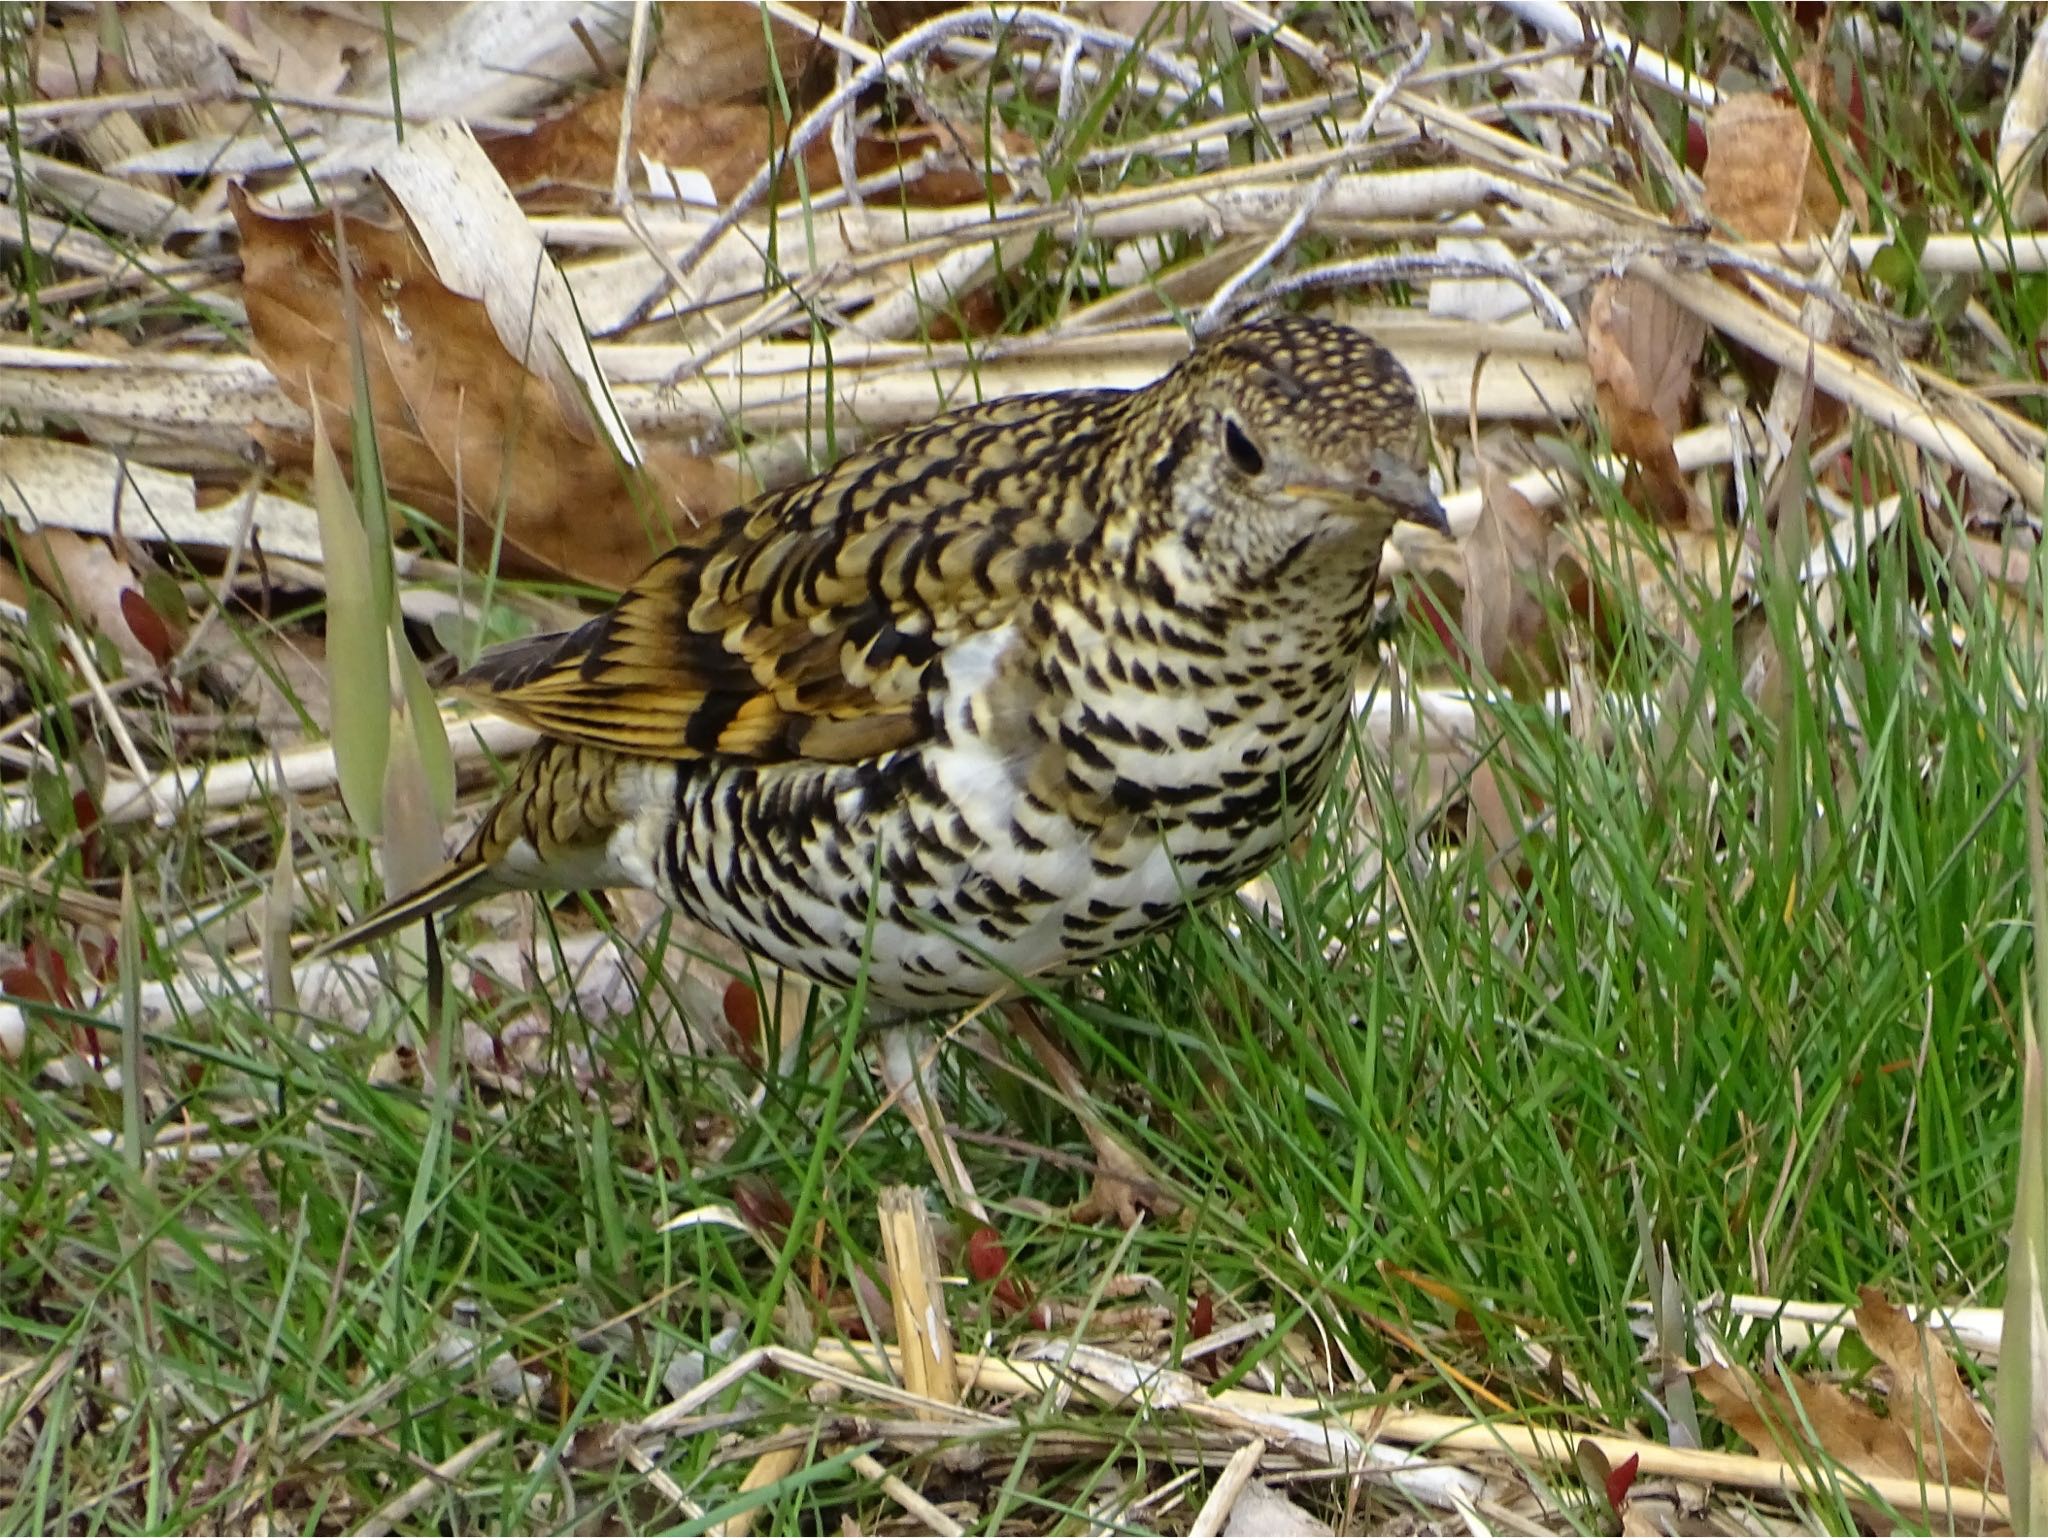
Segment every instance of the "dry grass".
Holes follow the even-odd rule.
[[[19,1529],[1241,1531],[1283,1522],[1444,1532],[1976,1530],[2008,1521],[1996,1482],[1961,1472],[2000,1343],[1981,1306],[2003,1294],[2033,942],[2017,789],[2037,738],[2042,321],[2048,316],[2048,53],[2020,10],[1836,8],[1816,34],[1772,10],[1602,11],[1086,7],[817,17],[778,2],[762,10],[344,8],[8,12],[0,515],[0,1256],[0,1522]],[[1154,378],[1201,326],[1255,301],[1315,305],[1371,329],[1409,365],[1430,408],[1455,544],[1419,534],[1389,564],[1405,632],[1360,690],[1358,774],[1312,846],[1245,896],[1048,1006],[1078,1043],[1097,1106],[1159,1169],[1185,1216],[1114,1235],[1049,1218],[1085,1173],[1061,1099],[973,1019],[865,1062],[861,1020],[634,902],[541,915],[504,902],[462,931],[448,1014],[432,1018],[409,953],[289,971],[285,942],[370,899],[360,743],[330,660],[392,622],[350,614],[327,564],[337,516],[396,531],[387,598],[412,645],[456,654],[560,620],[706,506],[962,398]],[[1796,1406],[1776,1448],[1745,1447],[1687,1371],[1712,1363]],[[1939,1313],[1922,1372],[1844,1319],[1864,1283]],[[479,790],[523,734],[444,710],[450,779]],[[395,828],[430,812],[434,733],[418,767],[367,766]],[[320,429],[375,425],[353,499],[314,470]],[[470,134],[532,129],[518,162]],[[718,211],[675,202],[700,171]]]

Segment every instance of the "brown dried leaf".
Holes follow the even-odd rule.
[[[1845,1468],[1868,1476],[1912,1476],[1916,1470],[1911,1436],[1901,1424],[1878,1415],[1861,1401],[1832,1385],[1799,1379],[1790,1390],[1775,1375],[1760,1378],[1734,1367],[1709,1366],[1692,1373],[1692,1381],[1716,1414],[1761,1454],[1776,1454],[1792,1462],[1810,1462],[1816,1447]]]
[[[1643,531],[1608,520],[1588,519],[1561,528],[1558,538],[1558,580],[1571,598],[1574,609],[1597,623],[1616,590],[1630,594],[1623,607],[1637,608],[1666,639],[1692,645],[1692,614],[1700,604],[1744,605],[1754,596],[1758,559],[1754,543],[1731,529]]]
[[[123,597],[131,592],[140,597],[144,579],[104,540],[86,537],[66,528],[46,527],[18,535],[14,542],[24,565],[40,586],[56,599],[82,632],[103,634],[112,642],[126,665],[138,672],[152,672],[160,665],[149,636],[139,635],[131,622],[131,612]]]
[[[702,175],[721,204],[739,192],[786,143],[789,123],[781,111],[764,103],[758,87],[730,100],[708,99],[683,28],[671,28],[671,39],[649,64],[634,109],[631,172],[635,186],[663,197],[675,195],[658,172],[650,189],[645,164]],[[523,195],[536,188],[579,189],[608,197],[613,178],[625,92],[616,84],[543,121],[528,134],[491,140],[483,147],[509,186]],[[911,123],[858,138],[853,149],[856,172],[864,177],[919,157],[935,145],[957,151],[958,167],[936,166],[909,182],[904,195],[913,203],[936,205],[979,201],[1008,193],[1007,181],[981,175],[983,135],[980,125]],[[839,166],[830,138],[820,137],[805,149],[801,180],[792,166],[778,178],[777,197],[793,198],[803,186],[815,193],[840,185]],[[761,38],[759,18],[750,6],[744,9],[757,54]],[[1015,149],[1029,146],[1020,134]]]
[[[331,719],[322,636],[256,626],[235,628],[213,624],[200,632],[193,649],[193,661],[203,668],[210,694],[224,711],[258,734],[264,744],[284,750],[308,741],[307,720],[325,722]]]
[[[1473,767],[1468,784],[1468,838],[1481,854],[1489,887],[1502,899],[1510,898],[1523,887],[1528,865],[1521,852],[1522,840],[1532,821],[1522,792],[1498,772],[1491,758]]]
[[[772,56],[762,8],[739,0],[720,0],[665,7],[662,40],[642,89],[661,71],[680,109],[756,97],[777,77],[793,100],[805,101],[815,92],[804,87],[813,70],[829,69],[830,53],[825,44],[779,17],[773,17]],[[790,9],[837,23],[839,6],[801,0]]]
[[[1766,93],[1728,95],[1714,112],[1706,128],[1708,155],[1703,177],[1708,212],[1743,240],[1783,242],[1831,232],[1842,208],[1799,109]],[[1864,221],[1860,188],[1844,179],[1857,205],[1858,224]]]
[[[354,395],[346,317],[353,311],[363,325],[368,391],[385,475],[394,496],[427,512],[460,537],[467,558],[482,565],[493,553],[499,518],[509,567],[617,588],[626,585],[681,528],[738,501],[746,488],[729,469],[664,445],[649,450],[639,485],[617,462],[582,407],[507,352],[482,302],[453,293],[437,279],[410,233],[357,219],[343,220],[357,303],[346,304],[332,216],[282,217],[259,211],[237,192],[232,205],[242,237],[246,302],[257,350],[288,394],[305,407],[317,398],[329,421],[350,421]],[[309,464],[311,442],[265,433],[265,445],[289,465]]]
[[[787,139],[782,117],[758,102],[732,102],[686,107],[675,96],[654,91],[652,74],[635,108],[631,172],[634,186],[661,196],[674,195],[665,184],[647,189],[646,159],[675,170],[701,172],[721,203],[735,196]],[[536,188],[579,189],[607,197],[612,183],[624,89],[615,86],[538,125],[529,134],[486,141],[484,150],[512,190],[523,195]],[[830,189],[840,182],[830,139],[820,138],[809,147],[804,158],[804,182],[815,192]],[[793,197],[799,182],[792,169],[781,177],[780,194]],[[876,168],[868,155],[855,155],[863,173]]]
[[[1891,1369],[1893,1381],[1888,1394],[1893,1423],[1911,1427],[1910,1436],[1922,1447],[1929,1472],[1955,1484],[1977,1487],[1992,1479],[1997,1460],[1996,1441],[1989,1419],[1963,1382],[1946,1347],[1873,1288],[1864,1287],[1855,1314],[1858,1327],[1874,1353]]]
[[[1587,363],[1595,385],[1597,406],[1617,453],[1639,465],[1641,477],[1631,477],[1630,496],[1665,524],[1705,528],[1711,516],[1695,499],[1678,465],[1673,446],[1705,340],[1705,324],[1650,282],[1632,276],[1604,279],[1596,286],[1586,325]]]
[[[385,48],[385,40],[375,14],[350,14],[338,8],[298,5],[224,6],[222,22],[248,41],[240,56],[243,67],[277,94],[338,95],[347,82],[352,64],[362,55]]]
[[[1509,477],[1488,463],[1481,470],[1482,512],[1470,535],[1462,543],[1464,566],[1462,627],[1467,644],[1483,669],[1520,696],[1547,687],[1556,678],[1556,648],[1547,644],[1549,624],[1544,598],[1551,579],[1550,541],[1556,514],[1538,508],[1513,487]]]

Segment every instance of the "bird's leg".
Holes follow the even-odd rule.
[[[883,1027],[875,1056],[891,1100],[899,1105],[919,1139],[948,1200],[985,1223],[989,1219],[953,1140],[944,1131],[945,1118],[939,1109],[939,1087],[933,1070],[938,1048],[927,1021],[894,1022]]]
[[[1135,1225],[1142,1210],[1164,1217],[1178,1212],[1178,1203],[1168,1196],[1157,1173],[1103,1124],[1090,1108],[1090,1098],[1074,1066],[1040,1027],[1034,1006],[1026,1001],[1013,1001],[1003,1006],[1006,1022],[1021,1037],[1083,1129],[1096,1155],[1096,1170],[1089,1194],[1071,1208],[1068,1215],[1077,1222],[1093,1222],[1112,1216],[1125,1228]]]

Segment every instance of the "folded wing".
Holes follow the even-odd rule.
[[[572,631],[521,642],[489,654],[455,684],[457,690],[556,739],[660,759],[854,760],[915,743],[930,731],[928,670],[959,640],[1003,623],[1042,573],[1068,560],[1100,527],[1087,473],[1123,396],[1116,392],[1068,392],[1056,396],[1016,397],[956,411],[855,452],[819,481],[761,498],[706,524],[653,564],[611,610]]]

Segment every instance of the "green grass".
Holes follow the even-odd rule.
[[[1121,1131],[1168,1174],[1189,1215],[1132,1235],[1117,1269],[1155,1278],[1163,1328],[1184,1336],[1191,1299],[1209,1293],[1222,1320],[1272,1308],[1280,1326],[1228,1358],[1231,1382],[1353,1383],[1352,1361],[1404,1403],[1482,1407],[1469,1383],[1538,1421],[1587,1415],[1531,1362],[1517,1332],[1548,1349],[1623,1422],[1658,1433],[1629,1304],[1647,1293],[1641,1234],[1652,1234],[1689,1299],[1725,1290],[1844,1300],[1869,1283],[1905,1299],[1992,1302],[2001,1272],[2016,1114],[2017,1003],[2030,957],[2016,780],[2023,725],[1992,614],[1970,614],[1967,655],[1918,644],[1907,593],[1928,552],[1899,536],[1841,583],[1843,628],[1774,720],[1752,707],[1708,610],[1695,707],[1723,724],[1681,754],[1625,708],[1653,679],[1640,636],[1614,659],[1612,746],[1588,743],[1541,709],[1503,710],[1503,754],[1547,810],[1523,846],[1525,886],[1502,903],[1471,847],[1409,813],[1372,754],[1359,805],[1333,798],[1327,839],[1279,872],[1284,927],[1217,910],[1111,965],[1055,1013]],[[880,1096],[838,1010],[817,1010],[801,1072],[769,1081],[756,1112],[735,1105],[745,1066],[679,1057],[624,1018],[602,1034],[556,1012],[556,1055],[588,1045],[599,1078],[536,1072],[528,1099],[505,1099],[458,1075],[452,1100],[368,1082],[381,1037],[308,1040],[233,1003],[148,1036],[150,1140],[235,1112],[220,1158],[150,1170],[80,1140],[130,1097],[58,1095],[35,1071],[61,1021],[38,1021],[39,1052],[0,1073],[11,1165],[0,1223],[0,1311],[17,1405],[49,1363],[71,1363],[10,1432],[8,1526],[193,1528],[246,1519],[235,1504],[256,1497],[301,1524],[326,1504],[360,1514],[494,1427],[508,1438],[407,1520],[413,1527],[668,1526],[641,1479],[604,1463],[536,1476],[531,1467],[664,1403],[663,1373],[731,1325],[762,1340],[832,1325],[779,1312],[820,1265],[844,1320],[854,1271],[882,1272],[873,1211],[883,1185],[932,1179],[899,1117],[848,1141]],[[945,1068],[946,1100],[1020,1274],[1038,1297],[1080,1303],[1100,1288],[1117,1236],[1045,1222],[1015,1204],[1076,1195],[1072,1163],[1012,1154],[973,1135],[1087,1155],[1058,1108],[957,1051]],[[767,1244],[716,1226],[658,1233],[662,1216],[731,1197],[744,1179],[778,1188],[808,1219]],[[845,1471],[810,1465],[760,1513],[763,1526],[811,1528],[882,1513]],[[663,1466],[706,1509],[725,1501],[745,1463],[703,1438],[670,1442]],[[962,1341],[1020,1337],[980,1284],[953,1297]],[[1336,834],[1361,814],[1383,826],[1388,860],[1362,888]],[[505,1351],[539,1377],[535,1404],[494,1400],[477,1365]],[[811,1417],[788,1386],[761,1386],[743,1431]],[[1034,1467],[1012,1515],[1039,1524],[1062,1498]],[[738,1120],[737,1140],[711,1165],[697,1153],[706,1127]],[[1101,1465],[1129,1455],[1109,1422],[1086,1416]],[[458,1318],[479,1342],[474,1360],[450,1360]]]
[[[1739,612],[1722,598],[1688,598],[1690,649],[1611,593],[1609,625],[1588,643],[1598,720],[1571,720],[1535,704],[1491,705],[1496,768],[1534,808],[1506,881],[1487,869],[1463,806],[1428,807],[1378,748],[1361,743],[1353,790],[1333,795],[1311,846],[1274,872],[1284,922],[1224,904],[1105,966],[1045,1008],[1095,1089],[1104,1116],[1159,1169],[1185,1207],[1128,1235],[1047,1218],[1080,1193],[1089,1148],[1014,1045],[947,1053],[939,1071],[947,1111],[1017,1276],[1037,1300],[1072,1306],[1062,1330],[1173,1362],[1191,1345],[1197,1299],[1224,1324],[1271,1310],[1277,1322],[1203,1365],[1220,1383],[1670,1438],[1658,1365],[1633,1307],[1665,1266],[1688,1304],[1726,1291],[1848,1302],[1866,1284],[1913,1303],[1994,1303],[2001,1297],[2015,1153],[2022,998],[2033,957],[2018,788],[2026,744],[2038,740],[2039,659],[1996,593],[1966,599],[1919,529],[1917,508],[1825,582],[1832,622],[1816,621],[1817,587],[1766,577]],[[880,1116],[870,1029],[836,999],[813,1007],[788,1073],[677,1048],[651,1006],[592,1021],[564,985],[456,997],[454,1009],[489,1030],[545,1024],[543,1055],[508,1093],[456,1065],[434,1095],[393,1046],[451,1053],[408,984],[359,1032],[200,988],[189,893],[251,901],[286,833],[282,815],[217,838],[195,820],[101,836],[98,869],[129,868],[145,915],[131,937],[143,975],[177,980],[187,1012],[144,1015],[117,988],[93,1014],[33,1008],[20,1062],[0,1058],[0,1527],[24,1532],[353,1528],[429,1475],[399,1530],[696,1530],[751,1510],[756,1531],[871,1530],[902,1519],[851,1459],[864,1450],[936,1501],[957,1497],[971,1530],[1180,1530],[1194,1505],[1159,1520],[1111,1514],[1189,1464],[1193,1433],[1172,1419],[1043,1398],[1008,1405],[979,1469],[903,1448],[790,1374],[757,1374],[678,1433],[645,1447],[687,1507],[622,1457],[618,1437],[747,1345],[843,1334],[864,1306],[855,1279],[883,1275],[875,1202],[885,1187],[934,1183],[900,1115]],[[1985,167],[1955,150],[1994,108],[1934,89],[1944,65],[1922,17],[1868,71],[1872,146],[1853,176],[1889,154],[1953,215],[1982,198]],[[82,834],[0,834],[0,862],[41,881],[0,890],[0,940],[67,932],[65,897],[119,889],[88,877]],[[962,1348],[1009,1350],[1031,1335],[987,1281],[947,1290]],[[1011,276],[1012,322],[1027,329],[1105,251],[1055,269],[1043,241]],[[337,815],[301,820],[300,871],[329,861],[353,883],[363,852]],[[45,626],[16,629],[33,708],[49,710],[68,687]],[[1411,625],[1382,687],[1458,677],[1459,663]],[[1304,1485],[1298,1499],[1385,1522],[1406,1509],[1385,1492]],[[1115,112],[1106,98],[1085,119],[1107,140],[1174,126],[1167,108]],[[1658,44],[1708,67],[1720,42],[1684,12]],[[2030,281],[1976,285],[1999,324],[2018,329]],[[662,1220],[710,1204],[756,1217],[754,1232]],[[790,1442],[795,1470],[743,1492],[757,1454]],[[1609,1520],[1552,1473],[1566,1517],[1587,1531]],[[1746,13],[1760,55],[1786,47],[1777,11]],[[1619,488],[1597,478],[1578,513],[1624,518]],[[1856,1519],[1825,1485],[1800,1509],[1841,1528]],[[1752,667],[1774,648],[1792,659],[1776,692],[1758,690]],[[52,1071],[75,1041],[120,1077]],[[940,1214],[951,1275],[970,1219]],[[138,1159],[189,1137],[214,1145],[204,1157]],[[1889,446],[1859,433],[1858,461],[1884,466]],[[1241,95],[1241,59],[1210,68]],[[1734,1337],[1746,1359],[1769,1364],[1758,1338]]]

